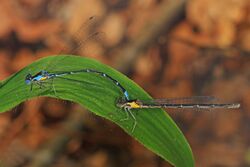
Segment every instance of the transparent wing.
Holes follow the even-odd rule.
[[[97,25],[98,21],[98,17],[96,16],[92,16],[88,18],[88,20],[83,23],[78,30],[78,31],[75,32],[73,36],[69,38],[65,37],[64,36],[64,40],[66,43],[64,47],[60,52],[60,54],[65,53],[75,54],[81,47],[86,45],[87,42],[94,41],[101,42],[105,37],[105,33],[97,31],[96,30],[95,26]]]
[[[207,103],[205,104],[219,103],[219,99],[218,99],[213,96],[192,96],[190,97],[185,97],[169,98],[160,99],[144,100],[139,100],[143,103],[148,104],[196,104]]]
[[[197,108],[202,109],[221,108],[239,108],[240,106],[240,104],[236,103],[222,103],[216,98],[212,96],[194,96],[192,97],[186,97],[176,98],[162,99],[142,100],[137,100],[138,104],[140,104],[142,108]]]
[[[97,23],[99,19],[95,16],[91,16],[86,20],[74,34],[74,35],[69,37],[69,36],[64,35],[62,40],[64,41],[64,45],[58,55],[63,54],[69,54],[73,55],[77,54],[78,50],[80,50],[80,48],[85,48],[88,42],[93,41],[93,40],[101,43],[104,38],[105,38],[105,33],[101,32],[95,31],[97,29],[93,28]],[[44,69],[50,72],[59,71],[57,70],[56,69],[56,65],[62,60],[58,59],[58,61],[49,62]]]
[[[105,34],[106,33],[100,32],[95,32],[87,36],[87,38],[80,39],[78,40],[79,39],[74,39],[72,43],[74,43],[70,46],[72,47],[67,48],[67,50],[65,50],[65,49],[60,52],[60,54],[64,53],[68,53],[73,55],[78,53],[76,52],[83,46],[84,46],[89,42],[93,40],[101,41],[104,38]],[[71,46],[73,45],[73,47]]]

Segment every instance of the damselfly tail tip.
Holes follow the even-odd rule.
[[[232,104],[229,108],[236,109],[240,108],[240,103],[234,103],[236,104]]]

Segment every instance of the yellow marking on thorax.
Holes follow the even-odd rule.
[[[47,79],[47,77],[42,77],[40,80],[42,81]]]
[[[140,105],[138,103],[134,102],[129,102],[126,104],[129,104],[131,108],[140,108]]]

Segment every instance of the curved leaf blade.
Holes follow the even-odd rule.
[[[98,115],[114,122],[146,147],[154,152],[175,166],[187,167],[194,166],[194,159],[190,148],[184,136],[176,125],[163,109],[142,109],[131,111],[135,114],[137,121],[137,125],[134,131],[131,131],[134,123],[133,119],[122,121],[127,115],[125,112],[116,106],[116,101],[122,97],[122,93],[118,87],[111,81],[99,75],[91,73],[85,73],[74,75],[66,76],[63,78],[57,78],[53,80],[53,83],[46,83],[44,88],[40,88],[36,85],[31,92],[30,90],[30,86],[25,84],[25,76],[29,73],[35,74],[44,69],[47,64],[55,63],[56,67],[56,71],[70,71],[88,68],[103,72],[118,80],[128,91],[132,99],[141,99],[143,100],[150,99],[150,96],[131,80],[117,71],[103,64],[91,59],[74,56],[51,56],[35,62],[13,75],[1,83],[0,88],[0,97],[1,99],[0,112],[4,112],[12,108],[25,100],[40,96],[46,96],[73,101],[80,104],[94,113]],[[51,70],[47,72],[56,72]]]

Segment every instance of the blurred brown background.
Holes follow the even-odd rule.
[[[197,166],[207,167],[242,166],[250,166],[250,137],[249,133],[250,127],[250,83],[250,0],[192,0],[188,1],[176,0],[137,0],[133,1],[111,0],[104,1],[96,0],[2,0],[0,4],[0,77],[3,80],[39,58],[58,53],[66,45],[73,49],[78,41],[83,41],[84,45],[74,50],[76,54],[94,58],[117,69],[125,74],[141,86],[155,98],[177,97],[199,95],[212,95],[220,98],[227,102],[239,102],[243,105],[240,110],[230,111],[198,112],[168,111],[187,138],[193,151]],[[9,112],[0,115],[0,152],[1,166],[13,167],[40,166],[66,167],[70,166],[105,167],[169,167],[169,164],[141,145],[114,124],[96,116],[74,103],[48,98],[37,98],[21,104]],[[91,16],[95,16],[94,23],[87,21]],[[82,26],[84,31],[76,31]]]

